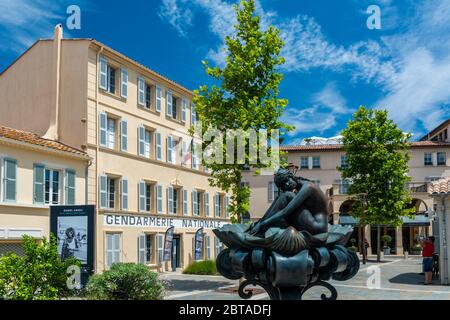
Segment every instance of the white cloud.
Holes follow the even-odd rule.
[[[260,1],[256,2],[258,14],[262,15],[262,26],[273,24],[278,27],[285,42],[282,54],[287,61],[283,68],[284,72],[301,73],[322,70],[348,74],[355,83],[361,81],[373,85],[375,90],[384,95],[373,106],[387,109],[403,130],[417,131],[418,124],[428,130],[449,116],[450,89],[450,0],[423,0],[409,3],[407,9],[400,7],[390,0],[379,0],[384,19],[384,31],[389,30],[389,36],[382,36],[380,41],[370,40],[361,41],[345,46],[334,43],[328,39],[314,18],[302,14],[288,18],[281,17],[275,12],[265,12]],[[333,86],[329,84],[322,92],[315,95],[316,101],[311,101],[313,107],[294,114],[297,118],[304,115],[306,121],[297,121],[298,131],[308,132],[313,131],[313,127],[321,123],[322,130],[336,122],[335,117],[325,114],[324,107],[338,114],[343,114],[349,110],[342,95],[336,95]],[[208,29],[220,39],[232,34],[235,18],[232,3],[222,0],[194,0],[188,3],[183,0],[177,2],[195,6],[207,12],[210,18]],[[222,41],[217,47],[210,50],[206,57],[222,67],[226,56],[224,50],[224,44]],[[366,100],[361,104],[369,104]],[[293,111],[289,110],[291,117]]]
[[[0,49],[5,50],[12,50],[19,53],[40,38],[51,37],[54,25],[64,19],[66,8],[62,8],[59,4],[49,0],[6,0],[0,2],[0,37],[2,40],[0,43]]]
[[[313,95],[312,100],[313,103],[325,108],[330,109],[333,113],[338,114],[346,114],[354,112],[347,106],[347,102],[345,98],[341,94],[337,87],[336,82],[330,82],[319,92]]]
[[[160,10],[159,15],[161,19],[166,20],[175,28],[180,35],[186,36],[186,31],[192,24],[192,13],[190,9],[185,7],[183,8],[179,6],[177,0],[162,0],[162,4]],[[183,0],[182,3],[187,1]]]
[[[323,110],[317,106],[313,106],[307,108],[301,109],[297,109],[291,108],[287,109],[282,118],[284,122],[295,127],[295,130],[288,133],[289,136],[295,136],[301,133],[305,133],[319,131],[322,135],[322,133],[336,125],[336,118],[334,114],[330,112]]]

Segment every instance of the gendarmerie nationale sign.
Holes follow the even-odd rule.
[[[173,226],[178,229],[197,229],[201,228],[208,229],[214,229],[222,227],[223,223],[222,221],[218,221],[198,219],[183,218],[161,217],[148,216],[126,215],[105,214],[104,219],[104,226],[131,227],[152,227],[156,228],[160,227],[164,227],[168,228]]]

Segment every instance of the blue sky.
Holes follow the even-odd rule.
[[[299,143],[302,138],[314,136],[330,137],[338,135],[359,105],[386,109],[403,130],[413,132],[416,139],[450,116],[450,1],[446,0],[339,0],[257,0],[257,11],[262,17],[262,26],[274,25],[278,27],[286,44],[283,53],[287,62],[282,68],[285,78],[281,86],[281,95],[290,101],[283,119],[297,128],[286,140],[290,143]],[[66,27],[67,7],[73,3],[81,7],[81,30],[65,30],[65,37],[94,38],[102,42],[191,89],[210,81],[205,75],[200,61],[205,59],[220,66],[223,62],[223,38],[233,32],[234,14],[232,6],[237,0],[146,0],[110,1],[0,0],[0,71],[6,67],[37,39],[51,37],[54,25],[61,22]],[[369,16],[365,11],[373,3],[381,8],[381,30],[369,30],[365,22]]]

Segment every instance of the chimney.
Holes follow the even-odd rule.
[[[52,140],[58,140],[59,136],[59,106],[60,84],[61,53],[61,45],[63,37],[63,29],[62,24],[57,24],[54,30],[53,48],[52,52],[53,58],[53,64],[52,68],[53,78],[52,84],[53,90],[53,104],[49,116],[50,118],[49,127],[44,137],[44,138]]]

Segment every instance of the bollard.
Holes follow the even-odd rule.
[[[404,251],[404,259],[407,260],[409,255],[408,251]]]

